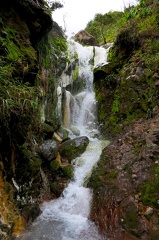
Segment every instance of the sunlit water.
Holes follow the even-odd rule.
[[[93,47],[84,47],[74,42],[74,47],[77,52],[80,59],[80,69],[79,73],[85,77],[87,82],[86,87],[83,92],[73,96],[74,102],[72,111],[68,110],[69,121],[80,131],[80,135],[89,136],[90,142],[85,152],[79,157],[75,159],[72,163],[74,167],[74,177],[63,192],[61,197],[58,198],[49,202],[45,202],[41,207],[42,213],[33,224],[30,230],[17,239],[24,240],[95,240],[99,240],[103,239],[99,236],[98,231],[94,223],[89,220],[90,209],[92,198],[92,190],[86,187],[87,180],[90,176],[92,170],[98,161],[103,148],[108,145],[108,141],[99,140],[95,137],[99,135],[96,113],[96,106],[95,95],[93,89],[93,76],[91,68],[93,67],[89,65],[90,57],[93,57]],[[98,64],[97,59],[100,59],[100,53],[101,55],[101,62],[106,61],[106,49],[100,50],[96,58],[96,64]],[[66,108],[69,106],[67,98],[66,104],[67,104]],[[68,95],[70,100],[70,92]],[[72,112],[72,116],[70,116],[70,112]]]

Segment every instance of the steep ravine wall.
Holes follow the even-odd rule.
[[[143,19],[138,19],[128,22],[128,24],[119,34],[109,54],[109,64],[95,69],[94,72],[94,83],[97,101],[98,101],[98,110],[103,136],[111,139],[110,145],[103,150],[100,161],[94,170],[90,179],[88,186],[92,188],[94,192],[94,196],[92,205],[91,218],[99,227],[100,233],[112,240],[133,240],[137,239],[144,240],[154,240],[159,239],[159,171],[159,154],[158,150],[159,146],[159,125],[158,127],[159,120],[158,83],[159,79],[158,64],[158,48],[156,35],[156,31],[152,31],[152,26],[146,25],[145,29],[139,29],[139,22]],[[159,7],[157,1],[148,1],[155,4],[154,9]],[[158,29],[157,23],[153,28]]]
[[[55,130],[59,128],[60,124],[57,114],[57,96],[56,92],[57,82],[57,78],[65,67],[67,45],[61,29],[52,19],[51,12],[43,5],[43,1],[22,0],[16,0],[12,1],[6,0],[0,2],[0,239],[7,239],[11,240],[16,235],[25,227],[33,221],[40,212],[39,205],[44,199],[48,199],[56,195],[50,191],[50,182],[52,179],[49,168],[49,162],[45,162],[38,153],[37,148],[43,141],[52,137]]]

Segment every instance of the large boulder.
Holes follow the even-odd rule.
[[[45,140],[47,141],[43,141],[45,142],[40,146],[38,151],[41,157],[45,160],[50,161],[56,158],[58,153],[58,146],[57,141],[53,140]]]
[[[75,33],[74,39],[80,43],[84,45],[93,46],[99,46],[99,43],[98,42],[94,37],[84,30],[79,31],[76,35]]]
[[[74,139],[71,139],[62,143],[59,147],[59,150],[62,160],[68,160],[69,162],[75,158],[81,155],[85,150],[89,142],[89,141],[88,137],[84,136],[80,137]]]

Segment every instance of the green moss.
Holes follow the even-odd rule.
[[[100,104],[98,105],[100,105],[98,109],[99,111],[99,122],[102,123],[103,123],[107,116],[107,114],[105,110],[105,103],[104,102],[100,102]]]
[[[34,159],[30,159],[30,164],[29,162],[32,174],[33,175],[39,172],[41,167],[41,162],[42,164],[41,159],[37,158],[34,157]]]
[[[122,131],[122,127],[123,126],[119,125],[119,117],[117,115],[113,114],[111,114],[109,118],[108,119],[108,120],[105,124],[105,128],[112,132],[113,133],[120,133]]]
[[[118,173],[115,171],[111,171],[110,173],[109,171],[108,178],[113,179],[117,177]]]
[[[156,175],[158,175],[152,178],[154,179],[151,179],[144,184],[141,188],[141,194],[142,192],[141,198],[144,205],[149,206],[153,206],[157,208],[159,208],[158,201],[157,201],[159,197],[159,180],[158,167],[156,170]]]
[[[138,154],[139,154],[142,148],[145,147],[146,147],[146,141],[144,140],[140,140],[142,141],[137,141],[139,142],[135,143],[133,150],[133,153]]]
[[[63,176],[68,179],[72,178],[74,174],[73,169],[71,166],[66,166],[62,167]]]
[[[157,201],[155,197],[153,197],[153,189],[150,190],[151,187],[147,185],[147,187],[145,184],[144,188],[146,188],[146,191],[149,191],[142,196],[142,201],[144,205],[149,206],[153,206],[157,207],[158,205],[157,206]]]
[[[132,205],[130,208],[126,209],[125,210],[124,215],[124,219],[123,226],[125,230],[134,235],[137,237],[141,236],[139,234],[139,232],[138,234],[136,230],[139,224],[139,217],[136,207]]]
[[[125,10],[123,18],[127,19],[127,23],[119,32],[113,46],[109,52],[108,60],[115,64],[110,74],[118,72],[120,81],[116,89],[110,111],[106,115],[106,109],[107,103],[101,93],[101,89],[105,88],[105,93],[107,89],[103,82],[96,91],[97,100],[99,101],[99,118],[101,121],[105,121],[105,129],[116,132],[120,131],[120,124],[130,124],[134,120],[142,117],[151,118],[153,110],[157,103],[157,90],[153,76],[154,73],[158,73],[159,64],[157,59],[158,59],[159,44],[155,36],[158,28],[156,17],[158,7],[157,2],[153,2],[150,7],[148,1],[146,5],[140,5],[135,7],[131,7]],[[141,68],[141,75],[136,74],[137,67]]]
[[[24,182],[28,183],[34,176],[40,172],[41,164],[42,163],[40,158],[39,158],[35,155],[33,150],[30,145],[26,144],[23,144],[23,145],[19,147],[19,156],[18,156],[21,161],[16,162],[16,170],[15,168],[17,179],[19,179],[19,181],[24,183]]]
[[[119,112],[119,103],[120,105],[119,100],[120,100],[119,89],[116,89],[115,91],[113,104],[112,105],[112,113],[116,113]]]
[[[105,94],[102,94],[100,89],[100,85],[97,84],[99,83],[95,83],[95,91],[96,99],[98,103],[97,105],[98,107],[98,114],[99,122],[102,123],[103,123],[107,116],[107,112],[105,111],[106,103],[106,99],[104,95]]]
[[[56,174],[61,168],[60,163],[55,160],[53,160],[52,162],[51,160],[50,167],[50,168],[53,174]]]
[[[38,44],[38,49],[41,55],[46,57],[39,59],[43,62],[41,62],[42,66],[43,66],[48,69],[49,68],[50,68],[52,62],[54,62],[55,65],[61,62],[67,63],[66,62],[68,61],[67,54],[67,47],[66,38],[62,37],[57,38],[57,37],[52,38],[51,36],[47,37],[44,37]]]
[[[78,140],[80,139],[73,139],[66,141],[65,142],[61,144],[60,153],[61,157],[65,158],[65,159],[69,160],[69,162],[75,158],[81,155],[85,150],[89,142],[89,139],[86,137],[79,137],[82,139]]]
[[[99,187],[102,187],[103,180],[101,183],[101,179],[103,179],[104,175],[105,177],[106,171],[105,162],[102,160],[100,160],[97,165],[96,168],[95,166],[92,172],[91,177],[90,177],[88,186],[92,188],[93,188],[94,193],[98,192],[100,190],[97,190],[101,188]],[[104,184],[106,184],[105,181]]]
[[[56,195],[58,191],[58,184],[56,183],[52,183],[51,182],[50,187],[51,192],[55,194]]]
[[[77,65],[74,71],[73,70],[72,80],[75,81],[78,77],[79,71],[79,67]]]

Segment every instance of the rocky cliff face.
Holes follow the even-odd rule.
[[[113,239],[158,239],[158,219],[159,209],[158,205],[159,201],[158,184],[159,177],[158,172],[159,165],[158,160],[158,123],[159,119],[158,110],[157,110],[153,119],[146,120],[140,119],[126,128],[126,134],[124,134],[110,144],[103,152],[99,163],[96,170],[94,171],[90,180],[89,186],[94,188],[94,199],[91,217],[99,226],[101,233]]]
[[[54,131],[60,126],[60,122],[57,116],[56,103],[57,105],[57,96],[56,92],[57,78],[65,66],[66,58],[65,52],[67,51],[66,41],[60,28],[51,18],[51,14],[49,10],[42,1],[24,0],[26,1],[17,0],[11,1],[7,0],[0,3],[0,103],[0,204],[0,239],[11,239],[30,223],[31,223],[40,212],[39,203],[45,199],[56,195],[50,191],[50,184],[53,178],[50,172],[50,162],[45,162],[38,152],[38,146],[42,144],[45,139],[52,138]]]
[[[159,210],[159,195],[158,186],[159,178],[158,171],[159,167],[158,156],[159,158],[158,149],[159,144],[158,139],[159,104],[158,99],[158,62],[150,50],[152,48],[157,50],[155,32],[149,32],[149,26],[144,30],[138,29],[136,21],[132,20],[118,35],[113,47],[110,51],[109,57],[110,63],[94,70],[94,83],[98,104],[99,120],[102,125],[102,132],[105,132],[105,137],[109,137],[111,141],[110,145],[104,149],[97,167],[93,172],[90,180],[89,185],[94,191],[94,197],[92,207],[91,217],[99,227],[100,231],[105,237],[108,236],[110,240],[130,239],[153,240],[159,238],[158,216]]]

